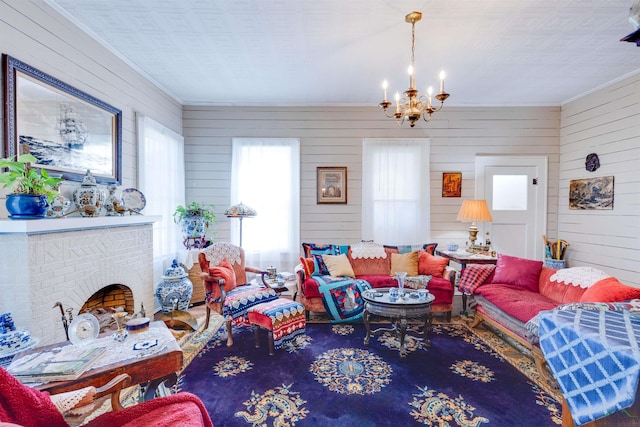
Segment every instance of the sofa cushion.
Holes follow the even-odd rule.
[[[398,253],[397,249],[384,247],[386,258],[353,258],[351,249],[348,250],[347,256],[352,267],[356,277],[363,275],[389,275],[391,268],[391,253]]]
[[[209,269],[209,274],[213,277],[217,279],[221,278],[225,280],[224,289],[226,293],[236,288],[236,276],[233,268],[227,259],[223,259],[218,265]],[[213,286],[211,298],[216,301],[220,298],[220,291],[218,286]]]
[[[564,279],[565,275],[559,274],[565,270],[573,269],[571,268],[556,270],[543,266],[539,279],[539,293],[559,303],[567,303],[579,301],[586,288],[579,285],[579,283],[565,282]]]
[[[479,294],[506,313],[524,323],[525,323],[535,316],[539,311],[553,309],[558,306],[558,303],[536,292],[529,290],[524,286],[492,283],[481,286],[476,290],[476,294]]]
[[[336,277],[345,276],[355,278],[354,272],[345,253],[340,255],[321,255],[331,276]]]
[[[419,254],[418,265],[418,275],[430,275],[434,277],[438,277],[442,278],[445,269],[449,262],[448,258],[434,256],[426,252],[420,250]]]
[[[399,254],[391,253],[391,266],[390,275],[394,277],[397,272],[406,272],[408,276],[418,276],[418,251],[414,251],[412,252],[403,254]]]
[[[397,282],[395,278],[387,274],[364,274],[362,275],[357,275],[356,278],[361,279],[366,281],[374,288],[396,287],[398,286]]]
[[[612,302],[636,299],[640,297],[640,288],[638,288],[622,284],[614,277],[607,278],[597,282],[586,290],[582,296],[579,302]]]
[[[543,261],[538,261],[515,257],[502,254],[498,254],[493,283],[500,284],[505,284],[523,287],[533,292],[538,292],[538,282],[540,273],[543,265]]]

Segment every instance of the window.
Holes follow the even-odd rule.
[[[181,262],[180,252],[185,250],[182,244],[181,230],[173,221],[172,215],[178,205],[185,205],[184,147],[183,137],[151,119],[139,114],[135,117],[137,121],[138,147],[138,183],[140,191],[145,195],[146,205],[143,211],[144,215],[157,215],[163,218],[153,224],[153,256],[154,284],[159,282],[166,268],[170,267],[172,259],[177,259]]]
[[[401,139],[365,139],[363,143],[362,204],[362,238],[384,244],[418,244],[428,242],[430,237],[429,139]]]
[[[270,266],[275,266],[281,271],[292,271],[298,262],[299,252],[299,194],[300,170],[299,140],[288,138],[233,138],[231,205],[242,203],[258,211],[256,217],[242,220],[242,245],[246,253],[246,265],[264,269]],[[240,220],[231,219],[231,242],[239,242],[240,230]]]
[[[527,210],[528,186],[528,175],[493,175],[493,191],[492,210]]]

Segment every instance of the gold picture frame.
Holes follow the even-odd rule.
[[[442,197],[461,197],[462,172],[443,172],[442,189]]]
[[[347,167],[317,167],[317,204],[347,204]]]

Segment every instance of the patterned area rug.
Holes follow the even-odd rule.
[[[253,334],[247,327],[234,331],[234,347],[225,347],[226,334],[222,330],[206,344],[180,376],[177,389],[194,393],[203,400],[216,426],[401,426],[414,425],[443,426],[552,426],[561,424],[560,406],[548,392],[518,370],[530,370],[530,366],[520,366],[522,361],[513,360],[517,369],[487,343],[489,337],[471,331],[463,322],[435,324],[431,336],[431,346],[427,346],[420,338],[408,337],[408,357],[400,359],[397,338],[387,333],[372,338],[369,346],[362,345],[365,333],[363,324],[307,324],[307,335],[298,338],[294,344],[269,356],[264,331],[260,348],[255,348]]]

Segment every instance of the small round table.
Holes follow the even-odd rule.
[[[428,334],[432,321],[431,303],[435,300],[435,296],[429,293],[425,299],[419,299],[415,291],[404,290],[404,295],[396,299],[390,297],[389,292],[390,288],[379,288],[365,291],[362,295],[365,302],[365,306],[363,314],[363,320],[366,330],[364,344],[368,346],[371,336],[383,332],[393,332],[398,336],[400,344],[400,357],[406,357],[406,350],[404,340],[407,332],[421,335],[426,345],[430,345]],[[375,315],[391,319],[391,328],[378,328],[374,330],[370,330],[370,315]],[[420,321],[424,325],[422,331],[412,325],[408,320]]]

